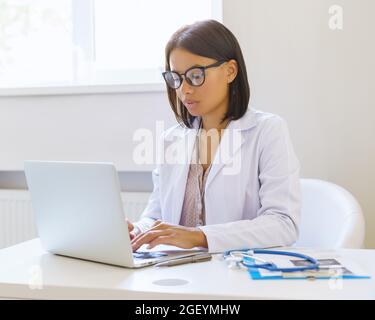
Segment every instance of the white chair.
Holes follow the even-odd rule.
[[[361,207],[353,195],[343,188],[330,182],[314,179],[301,179],[302,199],[302,207],[299,238],[294,246],[303,247],[332,248],[362,248],[364,243],[365,229],[365,223]]]

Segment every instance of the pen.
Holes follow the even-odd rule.
[[[208,254],[203,254],[182,258],[171,260],[164,262],[159,263],[154,266],[156,267],[166,267],[173,266],[190,263],[202,262],[211,260],[212,258],[211,254],[210,254],[206,253]]]

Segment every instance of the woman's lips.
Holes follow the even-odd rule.
[[[199,103],[198,101],[190,100],[186,100],[185,99],[184,104],[187,108],[192,109],[196,107],[197,107],[198,103]]]

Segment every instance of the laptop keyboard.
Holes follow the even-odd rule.
[[[166,253],[156,252],[133,252],[133,257],[137,259],[152,259],[162,257],[168,255]]]

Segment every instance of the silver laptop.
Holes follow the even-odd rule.
[[[164,261],[198,254],[205,250],[198,248],[191,250],[184,250],[174,247],[165,246],[162,251],[148,250],[139,250],[133,254],[126,219],[126,213],[123,208],[117,171],[112,163],[101,163],[49,161],[25,161],[25,174],[31,198],[38,232],[43,248],[52,253],[72,257],[131,268],[143,267]]]

